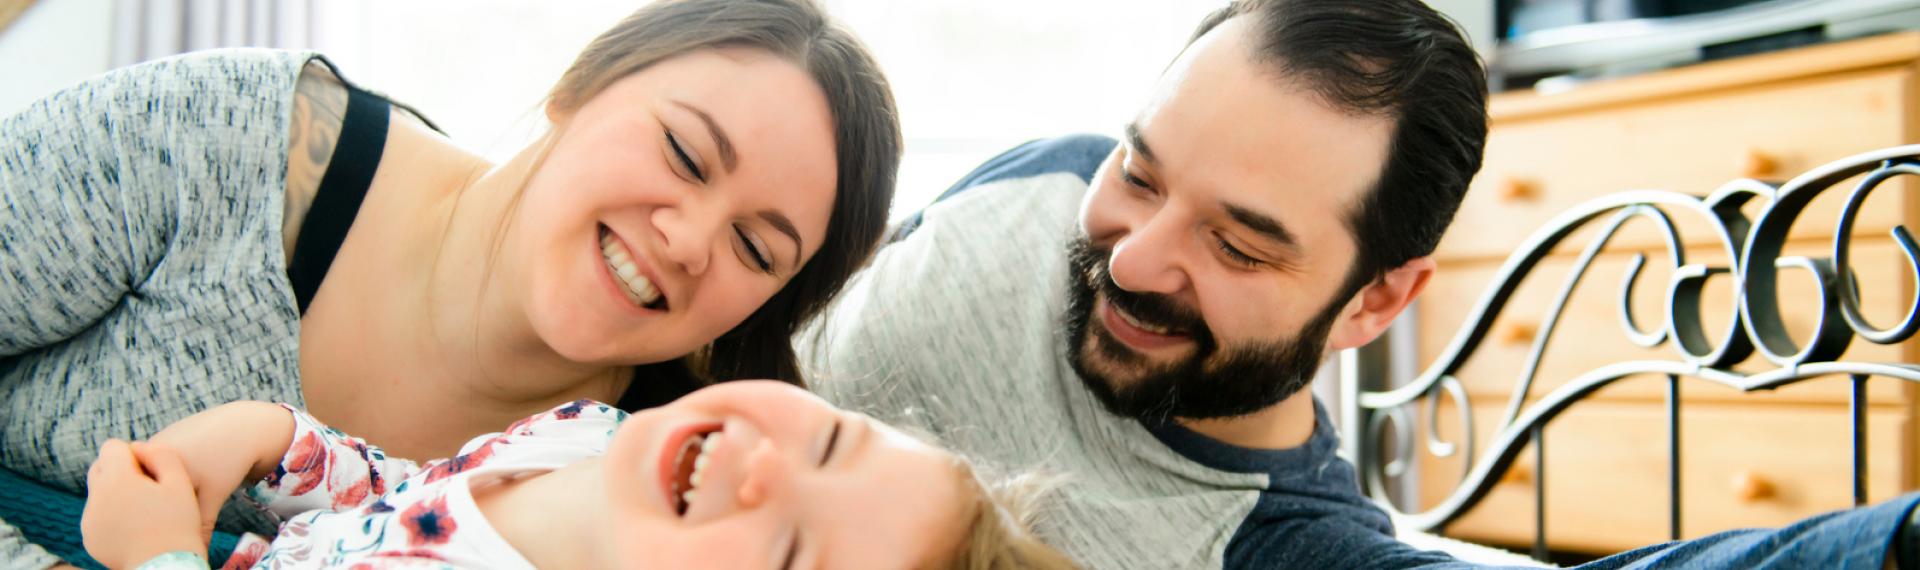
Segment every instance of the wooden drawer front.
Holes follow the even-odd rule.
[[[1628,360],[1682,360],[1671,341],[1652,350],[1630,343],[1618,316],[1620,285],[1630,258],[1628,253],[1601,255],[1571,298],[1544,355],[1531,393],[1537,397],[1596,368]],[[1515,294],[1485,342],[1457,375],[1479,403],[1505,403],[1513,391],[1553,296],[1557,296],[1573,260],[1555,257],[1542,264]],[[1420,363],[1425,367],[1434,364],[1465,324],[1476,301],[1492,283],[1499,267],[1494,263],[1451,263],[1442,267],[1431,279],[1417,307]],[[1866,315],[1876,326],[1889,327],[1906,313],[1912,289],[1909,265],[1890,239],[1858,240],[1853,249]],[[1841,377],[1813,380],[1771,392],[1745,393],[1696,379],[1683,382],[1682,398],[1690,401],[1846,403],[1851,385]],[[1819,306],[1811,302],[1817,285],[1805,271],[1782,271],[1780,284],[1782,307],[1796,339],[1810,339]],[[1671,260],[1662,252],[1649,255],[1648,267],[1635,290],[1635,314],[1642,328],[1663,325],[1667,282]],[[1732,310],[1731,279],[1723,278],[1710,283],[1703,302],[1706,330],[1717,338],[1725,332]],[[1665,397],[1664,377],[1626,379],[1594,395],[1598,398],[1657,401]],[[1855,338],[1844,358],[1855,361],[1907,362],[1913,341],[1899,345],[1879,345]],[[1889,403],[1906,402],[1915,390],[1910,382],[1881,378],[1868,382],[1870,402]],[[1785,255],[1829,256],[1826,243],[1790,244]],[[1689,251],[1689,262],[1724,265],[1726,256],[1714,250]],[[1769,370],[1776,367],[1757,352],[1737,369],[1750,371]]]
[[[1657,102],[1495,124],[1489,136],[1484,163],[1437,255],[1443,258],[1503,258],[1555,215],[1594,197],[1622,191],[1654,189],[1706,195],[1732,179],[1749,176],[1750,154],[1771,163],[1771,173],[1755,177],[1781,180],[1820,165],[1866,151],[1911,142],[1905,133],[1910,72],[1901,67]],[[1795,237],[1831,235],[1846,192],[1827,191],[1795,226]],[[1901,218],[1902,207],[1870,207],[1859,227],[1881,236]],[[1706,239],[1705,226],[1692,216],[1681,216],[1682,236],[1690,241]],[[1886,187],[1875,194],[1872,204],[1904,204],[1903,193]],[[1632,238],[1639,245],[1654,245],[1651,233]]]
[[[1699,404],[1682,409],[1682,537],[1694,538],[1728,529],[1783,526],[1812,515],[1852,506],[1850,417],[1845,407]],[[1668,540],[1668,451],[1665,410],[1657,406],[1584,401],[1550,424],[1547,431],[1547,534],[1552,548],[1595,553],[1611,553]],[[1534,456],[1528,449],[1479,506],[1446,529],[1446,536],[1504,545],[1530,545],[1534,537]],[[1877,406],[1868,413],[1868,502],[1884,501],[1912,488],[1912,432],[1904,410]],[[1458,460],[1428,458],[1420,462],[1421,500],[1428,505],[1438,502],[1460,478]],[[1475,408],[1476,430],[1489,435],[1501,411],[1496,405]],[[1450,437],[1459,430],[1451,408],[1442,405],[1442,433]]]

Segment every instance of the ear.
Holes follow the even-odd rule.
[[[1357,293],[1343,310],[1328,338],[1329,350],[1334,351],[1363,346],[1378,337],[1424,288],[1437,266],[1431,257],[1419,257],[1389,271]]]
[[[544,106],[544,111],[550,122],[550,125],[556,126],[561,125],[571,118],[573,110],[562,109],[557,100],[549,96]]]

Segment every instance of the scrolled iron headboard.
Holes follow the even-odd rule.
[[[1864,453],[1865,383],[1874,376],[1920,383],[1920,366],[1905,363],[1844,361],[1840,358],[1855,339],[1878,344],[1898,344],[1920,332],[1920,293],[1909,299],[1904,319],[1889,328],[1876,327],[1862,315],[1859,285],[1849,265],[1853,229],[1868,195],[1888,181],[1904,175],[1920,177],[1920,144],[1863,153],[1822,166],[1780,185],[1745,179],[1732,181],[1705,197],[1662,191],[1621,192],[1589,201],[1550,220],[1508,258],[1441,356],[1409,384],[1384,391],[1365,391],[1351,350],[1342,377],[1342,428],[1346,450],[1360,470],[1363,487],[1382,507],[1401,515],[1404,525],[1431,532],[1457,519],[1479,502],[1527,446],[1541,446],[1545,426],[1573,405],[1612,383],[1631,376],[1665,375],[1669,457],[1669,535],[1678,540],[1680,525],[1679,385],[1683,377],[1749,392],[1774,389],[1816,377],[1845,376],[1851,379],[1853,497],[1856,505],[1865,503]],[[1540,363],[1570,298],[1594,261],[1627,222],[1638,219],[1653,223],[1673,264],[1664,312],[1666,322],[1652,328],[1633,317],[1633,292],[1648,259],[1638,251],[1630,258],[1620,296],[1619,314],[1624,337],[1643,348],[1671,347],[1677,359],[1616,362],[1586,372],[1528,404]],[[1492,440],[1482,450],[1477,446],[1470,394],[1456,375],[1487,338],[1490,329],[1524,279],[1563,242],[1589,226],[1598,230],[1578,256],[1542,321]],[[1445,499],[1424,511],[1403,512],[1387,498],[1385,479],[1404,475],[1416,451],[1447,458],[1460,453],[1466,473]],[[1816,196],[1862,174],[1845,202],[1828,257],[1781,256],[1790,230]],[[1816,278],[1818,299],[1793,299],[1819,305],[1811,338],[1797,341],[1784,325],[1777,283],[1782,269],[1808,272]],[[1723,266],[1689,262],[1674,216],[1678,213],[1702,219],[1729,261]],[[1702,321],[1702,292],[1712,279],[1732,279],[1735,307],[1724,335],[1710,336]],[[1545,453],[1536,452],[1534,557],[1545,560]],[[1441,441],[1437,435],[1441,397],[1452,398],[1462,429],[1459,441]],[[1914,278],[1920,279],[1920,248],[1904,225],[1891,230]],[[1773,368],[1754,373],[1733,370],[1758,351]],[[1424,405],[1426,441],[1415,442],[1411,409]],[[1756,222],[1742,212],[1750,205],[1762,207]]]

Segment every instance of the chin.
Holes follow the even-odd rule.
[[[614,363],[625,359],[617,339],[601,326],[595,326],[593,315],[581,314],[587,311],[544,311],[528,315],[532,331],[548,349],[565,360],[581,363]]]

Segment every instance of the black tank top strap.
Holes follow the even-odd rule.
[[[312,204],[303,221],[287,271],[295,293],[299,311],[304,314],[318,290],[355,219],[373,180],[383,154],[389,126],[390,102],[384,98],[348,84],[349,100],[334,154],[321,180]]]

